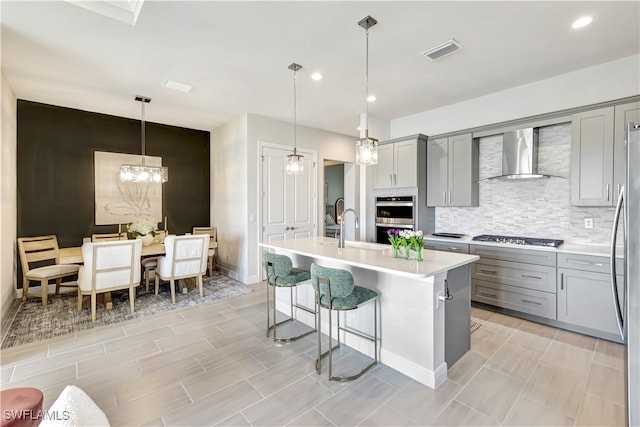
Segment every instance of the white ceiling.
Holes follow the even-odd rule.
[[[291,2],[145,1],[135,26],[93,12],[64,1],[1,1],[2,68],[17,97],[21,99],[140,119],[140,104],[133,100],[136,93],[154,99],[146,109],[146,120],[208,131],[245,112],[287,121],[293,121],[293,73],[287,68],[293,61],[302,65],[297,84],[297,123],[355,136],[360,114],[365,108],[364,96],[365,32],[356,22],[370,14],[380,22],[370,30],[369,87],[379,100],[369,106],[370,115],[389,120],[639,53],[640,49],[640,1],[549,1],[505,2],[419,1]],[[459,52],[432,63],[419,53],[453,37],[465,47]],[[164,78],[194,86],[190,93],[177,92],[160,86]],[[593,24],[581,30],[571,30],[571,22],[586,13],[594,17]],[[308,78],[314,70],[322,72],[325,78],[317,83]]]

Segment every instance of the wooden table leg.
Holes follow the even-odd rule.
[[[106,309],[109,310],[113,309],[112,308],[112,303],[111,292],[106,292],[102,294],[103,296],[103,304],[104,304]]]

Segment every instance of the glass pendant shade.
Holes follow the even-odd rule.
[[[374,165],[378,163],[378,140],[374,138],[369,138],[368,136],[364,136],[366,137],[356,140],[356,163],[360,165]]]
[[[136,95],[135,100],[141,102],[142,108],[142,115],[141,125],[142,129],[141,134],[142,147],[141,164],[136,165],[130,164],[121,164],[119,177],[121,182],[147,183],[164,183],[168,181],[168,168],[163,166],[154,166],[145,164],[145,120],[144,107],[145,103],[149,103],[152,99]]]
[[[289,174],[302,174],[304,171],[303,156],[298,154],[297,154],[294,149],[294,153],[287,156],[286,173]]]

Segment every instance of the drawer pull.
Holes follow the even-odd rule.
[[[497,299],[497,295],[484,292],[479,292],[480,295],[493,298]]]
[[[461,250],[461,248],[453,247],[448,247],[449,250],[457,251]]]
[[[480,269],[479,271],[483,273],[497,274],[498,273],[494,270],[492,270]]]
[[[571,260],[571,262],[582,265],[587,265],[592,266],[603,267],[606,265],[603,263],[598,263],[582,261],[575,260]]]
[[[525,303],[534,304],[541,306],[542,304],[542,303],[534,301],[522,299],[521,301]]]
[[[528,275],[522,274],[521,277],[526,278],[538,279],[540,280],[543,278],[538,276]]]

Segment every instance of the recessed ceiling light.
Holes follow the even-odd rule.
[[[314,72],[311,76],[311,79],[315,80],[313,81],[318,81],[322,79],[323,78],[322,74],[318,72]]]
[[[574,29],[578,29],[586,26],[590,24],[593,20],[594,19],[590,16],[585,16],[578,19],[572,24],[572,28]]]
[[[367,102],[375,102],[377,98],[376,97],[375,95],[369,95],[367,98]]]
[[[162,86],[175,90],[185,92],[190,92],[192,88],[192,86],[185,84],[173,81],[168,79],[164,79],[162,83]]]

